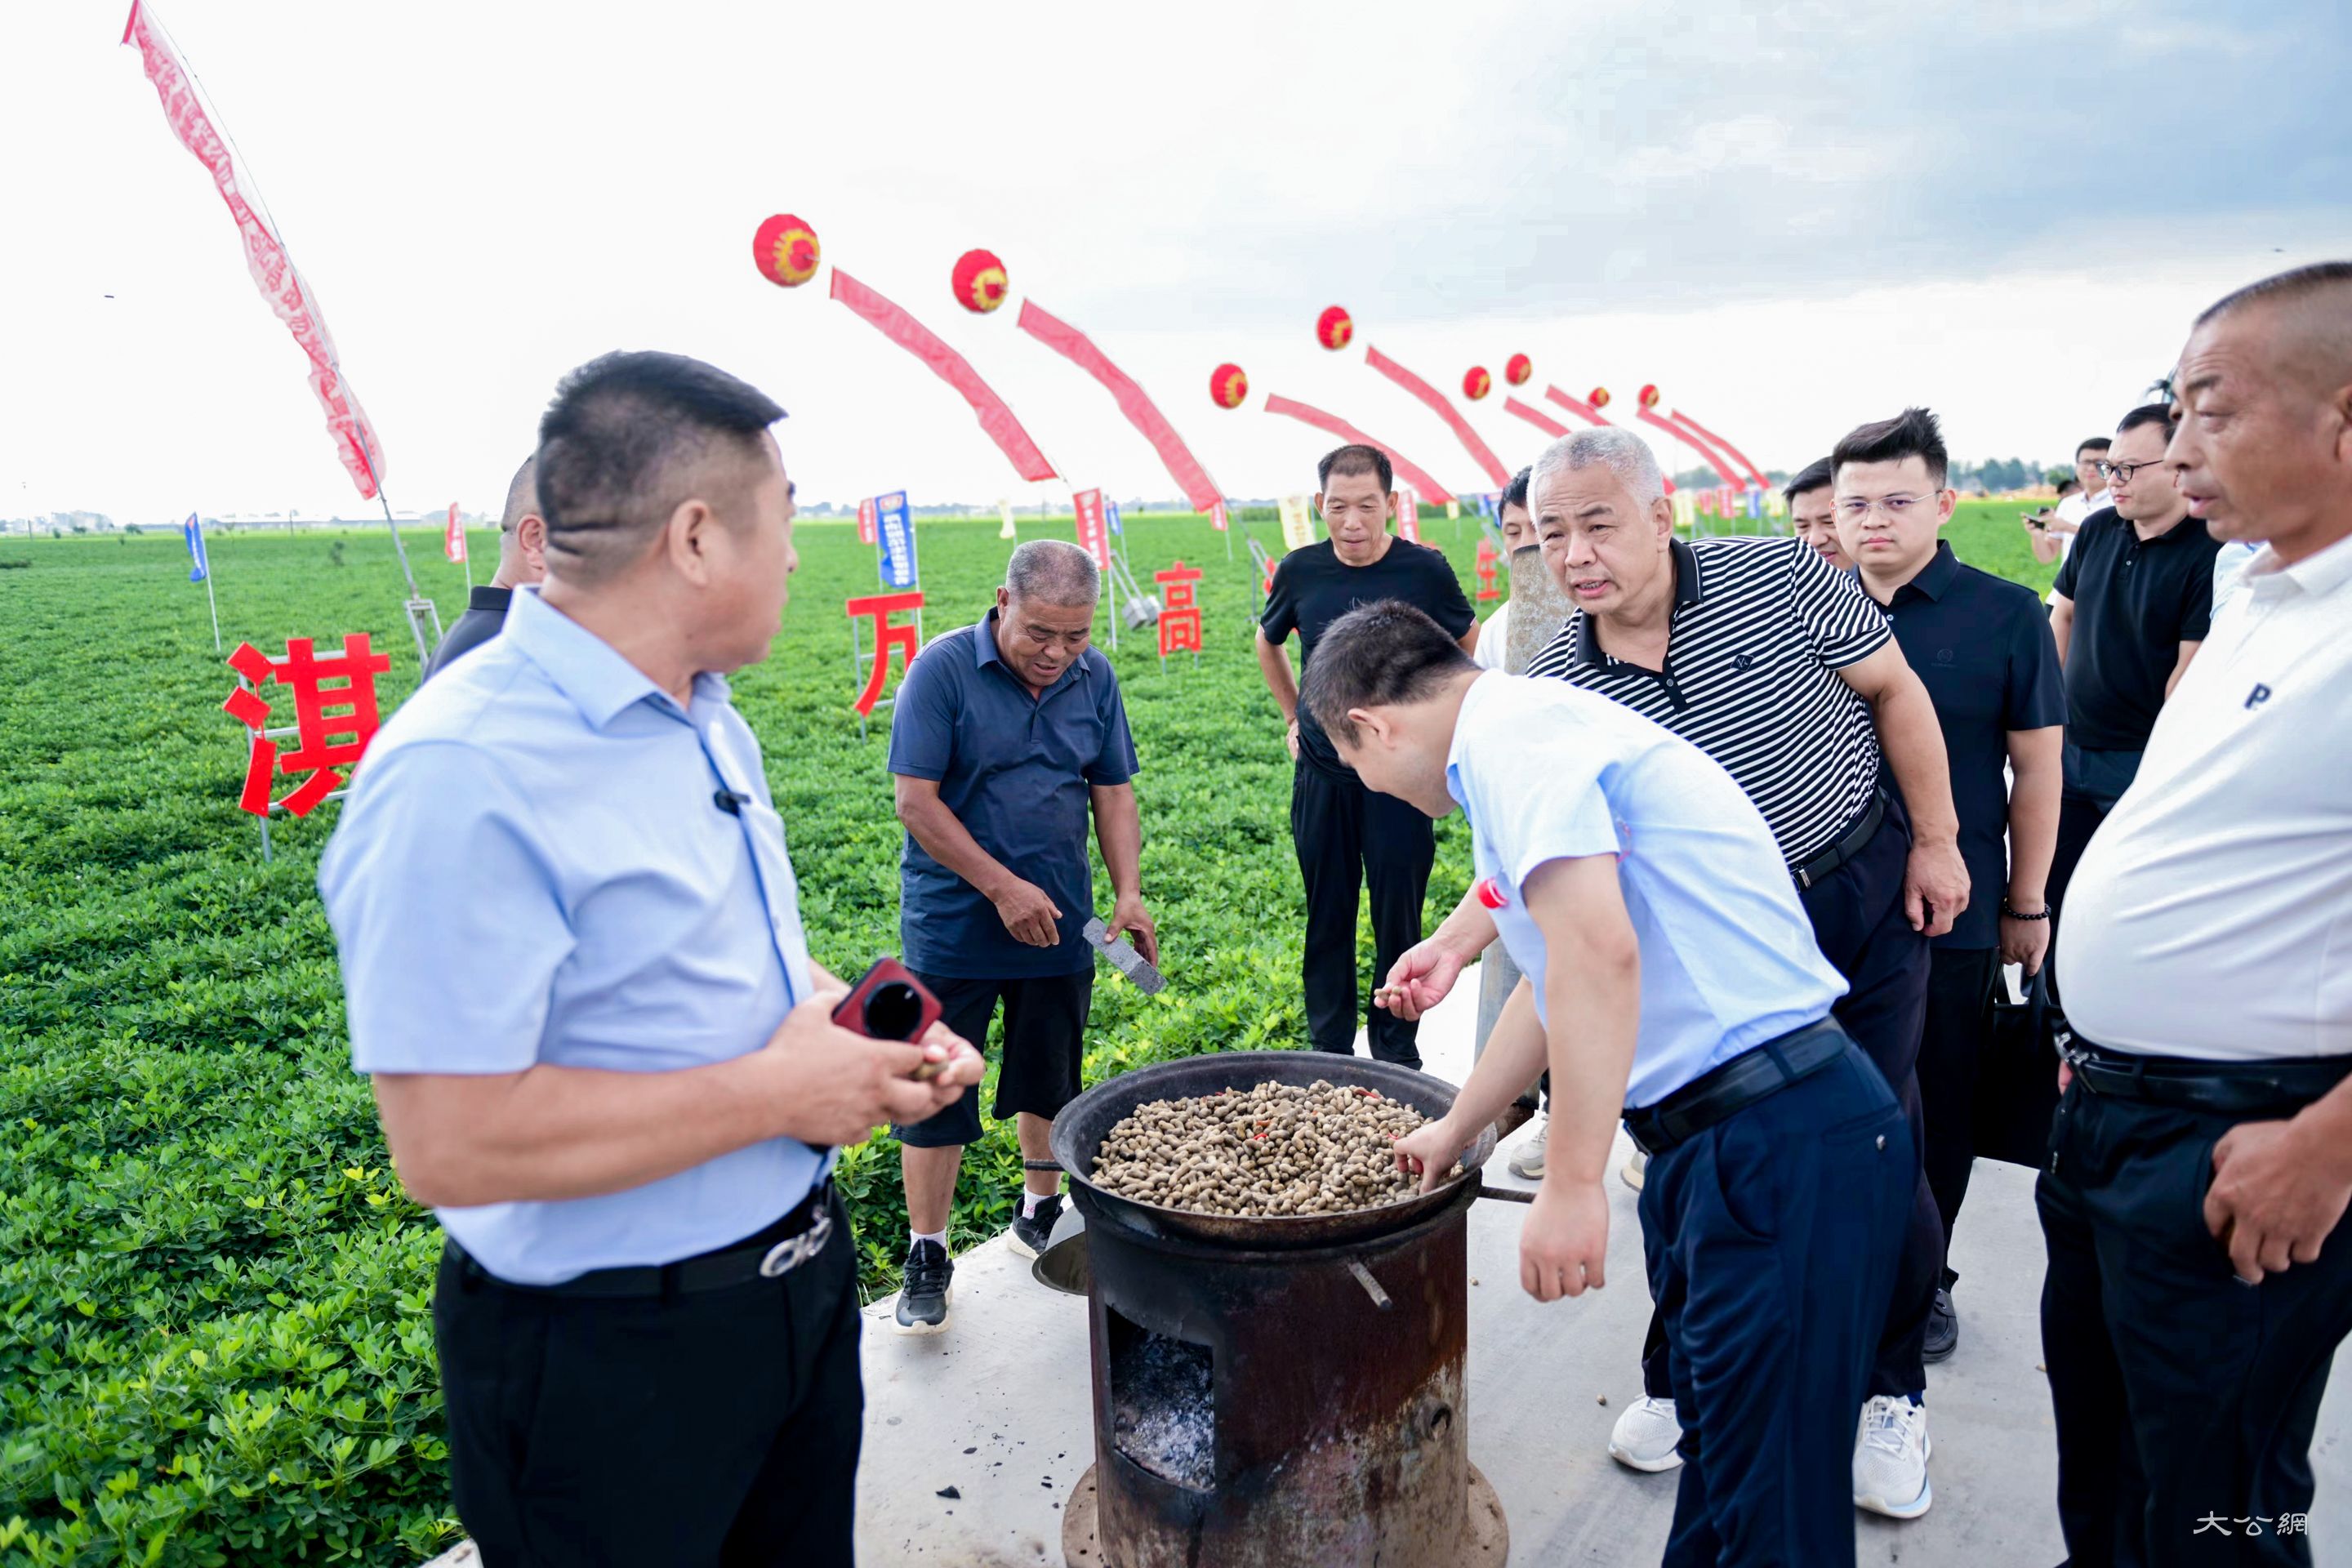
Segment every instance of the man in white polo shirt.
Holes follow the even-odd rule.
[[[2042,1319],[2059,1438],[2061,1518],[2072,1562],[2309,1563],[2310,1443],[2335,1348],[2352,1327],[2352,1237],[2339,1235],[2352,1187],[2352,261],[2302,268],[2239,290],[2200,315],[2174,376],[2179,421],[2167,454],[2183,492],[2216,538],[2268,541],[2156,721],[2138,774],[2085,852],[2073,884],[2062,976],[2076,1039],[2038,1199],[2049,1252]]]
[[[1685,1460],[1665,1563],[1852,1565],[1856,1544],[1844,1461],[1884,1318],[1916,1173],[1907,1121],[1885,1079],[1830,1015],[1845,983],[1822,954],[1768,823],[1727,771],[1690,742],[1605,697],[1557,681],[1481,671],[1425,614],[1393,599],[1349,612],[1322,634],[1301,700],[1363,783],[1436,817],[1462,808],[1472,832],[1476,896],[1448,922],[1484,944],[1497,935],[1525,973],[1449,1114],[1397,1143],[1399,1162],[1430,1184],[1547,1062],[1558,1090],[1552,1146],[1520,1239],[1521,1285],[1543,1302],[1602,1286],[1610,1217],[1604,1170],[1620,1115],[1653,1159],[1641,1198],[1647,1269],[1664,1320]]]

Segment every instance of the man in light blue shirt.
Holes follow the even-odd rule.
[[[1607,698],[1558,682],[1483,671],[1421,612],[1391,600],[1349,612],[1323,634],[1302,700],[1365,784],[1440,817],[1460,806],[1472,826],[1476,883],[1445,927],[1394,966],[1383,1001],[1414,1016],[1444,993],[1436,955],[1480,950],[1497,934],[1524,974],[1448,1115],[1398,1142],[1399,1161],[1433,1186],[1455,1157],[1548,1063],[1554,1106],[1545,1173],[1521,1236],[1521,1283],[1541,1301],[1602,1286],[1610,1212],[1601,1182],[1620,1115],[1652,1157],[1640,1204],[1650,1284],[1664,1318],[1685,1466],[1665,1563],[1854,1563],[1848,1460],[1916,1177],[1907,1122],[1885,1080],[1830,1016],[1845,984],[1820,952],[1770,828],[1730,774],[1691,743]]]
[[[499,1564],[848,1563],[860,1415],[854,1250],[828,1177],[834,1146],[938,1110],[980,1077],[979,1058],[942,1030],[923,1044],[871,1041],[830,1022],[844,988],[807,955],[792,867],[753,736],[731,707],[724,674],[766,657],[793,571],[791,489],[769,428],[782,410],[736,378],[678,355],[616,353],[568,376],[541,425],[538,463],[550,573],[542,591],[517,594],[504,634],[422,689],[384,727],[361,768],[318,879],[341,951],[354,1067],[372,1076],[386,1140],[405,1188],[436,1210],[448,1236],[435,1302],[456,1506],[488,1561]]]

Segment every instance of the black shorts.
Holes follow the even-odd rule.
[[[990,1024],[1000,997],[1003,1000],[1003,1050],[992,1118],[1001,1121],[1023,1111],[1050,1119],[1080,1092],[1084,1037],[1089,1015],[1094,977],[1092,968],[1072,974],[1003,980],[941,977],[918,973],[918,979],[941,1001],[946,1026],[984,1050]],[[960,1146],[977,1142],[982,1132],[977,1086],[924,1121],[891,1130],[903,1145],[919,1148]]]

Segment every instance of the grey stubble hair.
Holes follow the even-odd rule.
[[[1580,469],[1598,464],[1609,468],[1644,507],[1665,496],[1664,476],[1649,444],[1628,429],[1612,426],[1575,431],[1550,443],[1534,463],[1529,485],[1530,499],[1549,476],[1559,472]]]
[[[1009,597],[1015,601],[1041,602],[1060,606],[1092,605],[1099,599],[1099,569],[1091,555],[1075,543],[1054,540],[1034,540],[1019,544],[1008,559],[1004,585]]]

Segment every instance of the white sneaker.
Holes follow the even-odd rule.
[[[1612,1458],[1631,1468],[1649,1474],[1670,1470],[1684,1464],[1676,1447],[1682,1433],[1674,1400],[1644,1396],[1627,1408],[1613,1426],[1608,1447]]]
[[[1647,1153],[1637,1147],[1630,1154],[1621,1172],[1621,1177],[1627,1185],[1638,1192],[1643,1188],[1649,1157]]]
[[[1852,1465],[1854,1505],[1895,1519],[1914,1520],[1927,1511],[1933,1500],[1927,1465],[1932,1451],[1924,1405],[1896,1396],[1874,1396],[1864,1402]]]
[[[1528,1180],[1539,1180],[1544,1176],[1549,1127],[1548,1116],[1522,1143],[1508,1162],[1508,1169],[1514,1174]]]

